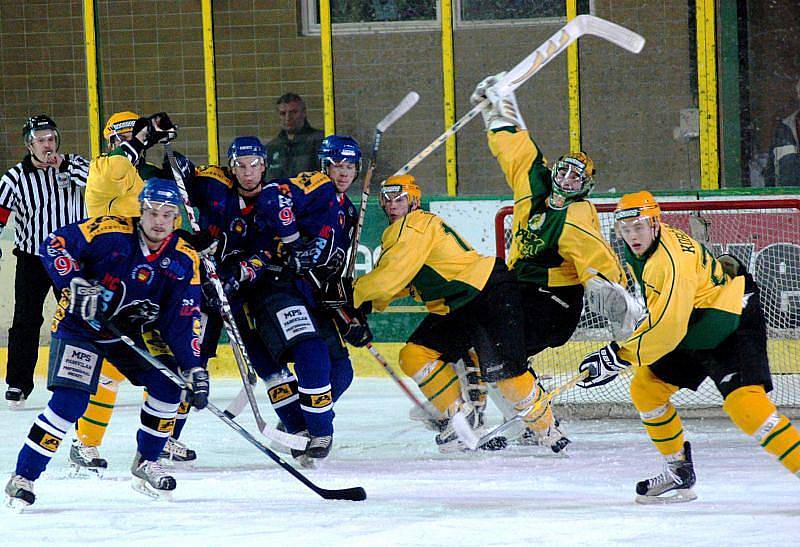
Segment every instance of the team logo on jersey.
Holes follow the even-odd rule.
[[[343,227],[345,223],[345,215],[344,211],[339,211],[338,216],[338,221],[339,225]]]
[[[291,207],[283,207],[279,212],[279,218],[282,224],[286,226],[290,225],[294,220],[294,215]]]
[[[169,261],[165,267],[162,260],[162,266],[164,266],[163,274],[167,277],[171,279],[179,281],[184,279],[187,273],[187,269],[177,261]]]
[[[180,308],[179,315],[188,317],[193,316],[195,312],[199,313],[199,306],[197,306],[192,298],[184,298]]]
[[[531,216],[528,222],[528,230],[539,230],[542,226],[544,222],[546,217],[546,213],[538,213]]]
[[[235,217],[231,222],[229,227],[229,231],[233,233],[241,236],[245,236],[247,232],[247,223],[240,217]]]
[[[201,343],[200,338],[202,331],[202,325],[199,317],[195,317],[192,322],[192,335],[191,346],[194,357],[200,357],[201,353]]]
[[[170,265],[171,261],[172,260],[168,257],[163,257],[161,261],[160,260],[160,265],[162,268],[166,268]]]
[[[152,282],[154,270],[150,265],[144,264],[140,264],[134,268],[131,274],[131,279],[138,282],[148,285]]]

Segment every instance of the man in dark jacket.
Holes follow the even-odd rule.
[[[324,136],[323,132],[312,127],[308,122],[306,116],[306,106],[302,98],[294,93],[286,93],[277,100],[278,112],[280,118],[281,130],[277,136],[267,143],[267,149],[268,169],[266,179],[285,178],[295,177],[298,173],[318,170],[316,153],[320,146]]]

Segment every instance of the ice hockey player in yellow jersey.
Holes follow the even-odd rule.
[[[416,381],[421,390],[442,414],[450,418],[459,412],[475,430],[482,426],[473,405],[462,397],[458,378],[451,364],[442,359],[443,354],[463,355],[473,346],[478,356],[482,375],[486,382],[496,382],[501,387],[508,382],[517,382],[520,376],[529,376],[524,349],[524,329],[518,286],[514,276],[501,260],[479,254],[438,216],[420,209],[421,191],[411,174],[388,178],[381,186],[381,204],[391,223],[381,237],[382,252],[375,269],[354,281],[354,305],[361,310],[384,310],[392,300],[410,295],[427,306],[429,312],[400,351],[400,365],[404,372]],[[449,423],[435,440],[443,452],[465,448]],[[483,448],[502,448],[502,440]]]
[[[779,412],[766,395],[772,388],[767,352],[766,326],[757,285],[741,263],[731,255],[713,256],[707,248],[682,231],[661,222],[660,207],[648,191],[623,195],[615,211],[615,228],[624,241],[627,266],[640,288],[647,306],[644,320],[626,341],[612,343],[585,357],[578,370],[588,372],[588,377],[578,386],[591,388],[611,382],[621,370],[631,365],[635,367],[630,390],[632,400],[651,440],[666,460],[664,473],[636,484],[637,501],[641,503],[689,502],[697,497],[691,489],[696,480],[689,441],[685,442],[681,419],[669,399],[680,388],[697,389],[705,378],[711,378],[724,400],[723,409],[740,429],[753,438],[791,472],[800,477],[800,434],[787,417]]]
[[[525,318],[526,354],[530,359],[532,375],[518,377],[518,381],[499,385],[506,399],[513,402],[516,412],[531,408],[545,394],[535,375],[535,356],[547,348],[563,346],[576,330],[583,308],[585,287],[592,310],[607,317],[615,338],[623,338],[632,331],[642,309],[620,284],[626,284],[624,273],[616,255],[601,234],[598,216],[594,205],[585,199],[594,187],[594,163],[585,152],[573,152],[563,156],[549,169],[540,150],[533,140],[520,114],[514,92],[498,97],[492,87],[505,73],[488,77],[478,84],[470,99],[474,105],[488,99],[492,105],[482,111],[490,150],[497,160],[513,193],[512,241],[509,256],[509,265],[519,281]],[[552,411],[549,404],[525,418],[528,426],[519,441],[549,445],[555,450],[568,440],[552,418]]]

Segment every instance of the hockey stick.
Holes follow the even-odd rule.
[[[303,443],[307,444],[307,438],[292,435],[295,439],[290,439],[286,433],[268,427],[260,413],[252,386],[256,382],[251,382],[251,377],[255,380],[255,374],[251,373],[252,366],[240,332],[237,326],[228,300],[216,271],[215,263],[207,256],[201,256],[202,262],[220,303],[220,313],[230,340],[235,360],[243,382],[243,389],[252,410],[258,429],[267,437],[288,446],[296,448]],[[200,231],[200,227],[195,216],[194,210],[190,202],[184,179],[176,160],[169,141],[163,143],[164,151],[167,156],[175,180],[184,203],[192,231],[196,233]]]
[[[348,266],[344,277],[352,279],[360,240],[364,222],[372,177],[376,164],[378,151],[380,146],[383,133],[396,121],[410,110],[419,100],[419,94],[413,91],[407,94],[395,108],[376,125],[369,165],[363,181],[359,215],[355,231],[352,240]]]
[[[366,499],[366,491],[361,487],[356,487],[341,489],[327,489],[319,487],[287,463],[274,452],[262,444],[240,425],[230,418],[221,410],[209,401],[206,408],[210,411],[271,459],[306,486],[325,499],[357,501],[362,501]],[[191,389],[183,378],[153,356],[148,352],[141,348],[129,337],[120,332],[117,327],[112,324],[106,326],[136,353],[152,366],[157,369],[174,383],[182,389]]]
[[[500,80],[493,87],[499,96],[503,96],[514,90],[530,78],[581,36],[592,35],[599,37],[633,53],[640,53],[646,40],[638,34],[612,22],[590,15],[579,15],[569,22],[511,70]],[[484,109],[490,106],[490,101],[486,99],[474,107],[441,135],[398,170],[394,175],[401,175],[407,173],[481,112]]]
[[[458,435],[471,450],[475,450],[489,441],[506,431],[514,425],[523,420],[525,416],[535,413],[559,394],[569,389],[588,376],[588,371],[584,371],[575,375],[563,384],[555,388],[537,402],[529,409],[525,409],[519,412],[511,418],[499,425],[480,437],[477,436],[461,414],[456,414],[452,420],[454,429]]]

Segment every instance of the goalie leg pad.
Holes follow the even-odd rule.
[[[744,386],[729,394],[724,401],[723,408],[730,418],[742,431],[756,439],[766,451],[774,456],[792,473],[800,473],[800,432],[785,415],[779,414],[775,406],[768,398],[762,386]]]
[[[101,445],[115,407],[119,386],[125,378],[110,362],[104,361],[101,370],[97,392],[89,398],[89,403],[85,413],[78,421],[76,426],[77,436],[83,445],[97,447]]]
[[[415,381],[426,398],[443,414],[460,400],[461,389],[456,372],[452,365],[439,359],[440,353],[430,348],[414,343],[408,343],[401,349],[399,357],[400,366],[404,373]]]
[[[647,367],[637,367],[630,387],[631,399],[638,412],[649,437],[661,454],[665,456],[671,455],[681,451],[684,444],[684,439],[682,423],[676,409],[670,402],[670,398],[679,388],[661,380]]]

